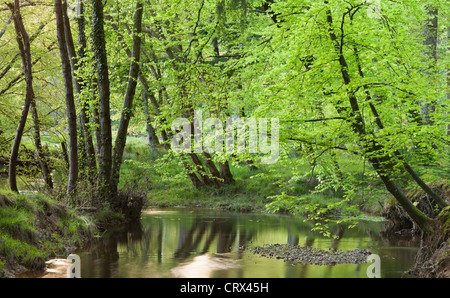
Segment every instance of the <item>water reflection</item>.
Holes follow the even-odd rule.
[[[272,243],[283,243],[327,249],[331,248],[347,250],[358,248],[369,248],[372,252],[380,255],[382,259],[382,277],[398,277],[411,267],[417,249],[414,243],[400,246],[384,241],[379,235],[384,225],[380,223],[372,223],[360,224],[356,229],[347,229],[343,226],[333,227],[333,233],[340,236],[340,239],[326,238],[311,232],[311,226],[298,217],[229,213],[207,210],[174,209],[176,210],[149,210],[143,213],[141,222],[109,231],[84,251],[78,253],[81,258],[81,277],[88,277],[366,277],[367,264],[342,264],[333,266],[301,265],[257,256],[240,249],[245,245]]]
[[[195,277],[198,278],[208,278],[212,276],[214,272],[221,270],[230,270],[237,269],[241,266],[239,260],[233,259],[231,256],[214,254],[214,255],[207,254],[203,254],[195,257],[191,260],[187,262],[179,264],[178,266],[171,269],[171,273],[174,277],[187,278]]]

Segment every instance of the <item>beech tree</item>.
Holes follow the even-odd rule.
[[[139,67],[141,52],[141,38],[140,36],[142,23],[143,9],[143,4],[138,0],[136,5],[132,35],[133,33],[133,41],[128,82],[123,104],[122,112],[120,120],[114,148],[111,175],[113,189],[111,193],[116,194],[120,175],[120,166],[122,162],[123,152],[125,147],[128,128],[129,123],[132,115],[131,112],[133,105],[139,71]]]
[[[110,110],[110,87],[108,62],[104,26],[104,19],[103,4],[101,0],[92,0],[92,46],[96,63],[98,99],[98,109],[99,129],[100,135],[97,141],[99,145],[98,160],[98,186],[100,199],[107,200],[110,196],[111,192],[112,148],[112,136]]]
[[[68,194],[72,194],[75,190],[78,177],[78,158],[77,135],[77,122],[72,79],[72,73],[67,45],[67,38],[64,25],[64,20],[62,0],[55,0],[55,5],[56,25],[59,48],[65,85],[65,93],[66,109],[68,121],[69,139],[69,148],[70,152],[69,157],[70,162],[69,175],[67,190]]]
[[[34,99],[33,83],[32,64],[31,60],[30,39],[24,26],[20,10],[20,5],[19,0],[15,0],[14,3],[9,3],[7,4],[12,13],[18,46],[22,60],[23,69],[26,83],[26,94],[25,101],[14,140],[9,162],[9,184],[12,191],[18,192],[16,177],[16,163],[19,151],[19,147],[21,142],[27,118],[31,103]]]
[[[408,1],[408,13],[404,12],[404,4],[386,4],[371,17],[368,13],[371,4],[357,1],[309,2],[299,7],[288,1],[269,4],[267,8],[271,11],[275,25],[269,30],[275,56],[290,57],[285,61],[271,62],[267,56],[265,62],[279,67],[274,71],[275,77],[267,76],[264,84],[270,84],[271,97],[276,97],[279,102],[275,102],[268,96],[262,96],[260,109],[268,105],[289,124],[290,131],[285,132],[286,140],[309,144],[312,154],[323,158],[314,158],[328,174],[328,183],[343,183],[342,179],[332,179],[334,164],[327,164],[326,156],[336,151],[350,152],[367,160],[386,188],[399,203],[422,231],[428,233],[433,229],[432,221],[413,204],[394,180],[405,171],[442,207],[448,206],[446,202],[427,185],[414,170],[407,159],[415,161],[421,155],[430,153],[423,142],[439,147],[445,143],[439,127],[443,126],[445,105],[442,101],[443,88],[437,89],[426,81],[442,79],[438,73],[430,70],[435,68],[424,55],[429,49],[422,50],[422,45],[429,46],[429,42],[420,43],[422,36],[413,34],[411,30],[422,28],[425,20],[429,20],[430,7],[428,3]],[[435,113],[425,113],[433,125],[421,125],[411,118],[420,113],[419,101],[422,108],[425,103],[433,103]],[[286,101],[280,102],[279,98],[290,98],[290,115],[283,111],[287,105]],[[273,78],[283,76],[288,83],[281,83]],[[320,116],[316,115],[317,106],[322,107]],[[355,193],[348,189],[349,198]],[[385,44],[386,37],[392,41]],[[293,124],[298,125],[298,130],[293,128]],[[416,71],[428,68],[426,72]]]

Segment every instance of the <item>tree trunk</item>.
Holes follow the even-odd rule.
[[[112,153],[112,137],[110,111],[110,84],[108,70],[108,65],[104,27],[104,22],[103,5],[102,0],[92,0],[93,25],[92,26],[93,31],[92,38],[94,56],[96,61],[97,79],[97,84],[99,100],[99,111],[98,115],[100,130],[100,138],[96,140],[99,144],[98,161],[99,164],[98,179],[97,183],[99,192],[99,199],[103,201],[111,199],[110,189],[111,185]]]
[[[47,162],[44,151],[42,147],[40,133],[40,123],[36,106],[36,103],[34,97],[31,102],[31,109],[34,125],[34,139],[37,155],[38,160],[41,170],[43,179],[44,179],[46,187],[49,189],[53,189],[53,183],[50,169]]]
[[[438,9],[428,4],[426,8],[428,17],[425,22],[423,31],[424,39],[423,44],[426,47],[424,55],[425,55],[425,61],[429,64],[428,68],[423,71],[428,75],[430,75],[435,72],[434,68],[435,68],[437,61],[437,47],[438,15]],[[420,102],[423,121],[424,124],[434,124],[430,116],[435,110],[435,104],[426,102]]]
[[[126,143],[128,126],[132,115],[133,99],[134,99],[137,82],[137,78],[139,73],[139,69],[141,46],[141,40],[140,36],[142,23],[143,7],[142,3],[138,0],[136,4],[136,9],[134,18],[133,43],[132,51],[129,74],[128,83],[123,105],[122,112],[114,148],[112,167],[112,187],[113,195],[117,194],[117,187],[119,182],[121,162],[122,164],[123,153]]]
[[[235,182],[229,166],[229,162],[227,161],[223,162],[219,162],[220,176],[223,180],[225,184],[230,184]]]
[[[383,167],[384,162],[381,162],[379,158],[375,158],[373,153],[382,150],[382,146],[375,141],[373,138],[366,140],[363,150],[368,159],[383,182],[386,188],[394,197],[424,233],[428,233],[432,232],[432,220],[429,218],[417,208],[411,202],[397,186]],[[368,134],[366,134],[364,122],[355,94],[349,91],[347,93],[350,106],[350,110],[341,106],[336,106],[339,113],[346,118],[351,128],[362,140],[367,138]],[[341,69],[341,73],[344,84],[348,86],[351,82],[350,76],[348,72],[348,66],[345,58],[341,50],[344,45],[339,43],[338,39],[333,30],[333,23],[331,11],[327,8],[326,15],[328,28],[330,39],[335,48],[338,59]],[[325,5],[329,3],[324,0]]]
[[[67,192],[70,196],[75,190],[78,177],[78,156],[77,139],[76,116],[76,110],[74,100],[73,84],[72,79],[71,66],[68,52],[64,25],[62,0],[55,0],[55,10],[57,30],[57,35],[60,52],[63,73],[65,84],[65,89],[66,105],[69,133],[69,152],[70,163],[69,176],[67,188]]]
[[[447,68],[447,77],[446,75],[447,83],[447,92],[446,97],[447,95],[447,101],[450,102],[450,66],[448,67]],[[447,46],[446,55],[450,55],[450,25],[447,25]],[[449,135],[450,135],[450,124],[447,124],[446,127],[446,134]],[[449,113],[447,110],[446,114],[448,115]]]
[[[146,122],[146,129],[148,137],[148,144],[150,147],[152,151],[153,151],[156,146],[159,145],[159,140],[152,125],[151,124],[151,119],[148,104],[148,95],[146,90],[144,90],[143,93],[142,98],[144,106],[144,110]]]
[[[207,152],[203,152],[203,154],[205,158],[205,163],[211,175],[210,179],[213,181],[215,187],[219,187],[218,188],[224,185],[224,183],[221,177],[221,174],[214,163],[214,162],[211,155],[208,153]]]
[[[95,140],[96,138],[95,150],[97,158],[97,163],[100,163],[99,157],[100,147],[101,133],[100,128],[99,111],[98,104],[99,106],[98,93],[97,80],[92,80],[91,91],[92,89],[92,99],[91,99],[93,103],[92,111],[93,121],[95,129]]]
[[[71,65],[74,84],[77,95],[81,106],[80,109],[80,121],[82,134],[82,138],[80,138],[83,142],[86,153],[87,161],[87,170],[88,178],[91,183],[94,183],[96,175],[96,156],[92,138],[91,130],[88,125],[89,121],[87,114],[87,103],[79,98],[82,91],[86,86],[86,81],[82,78],[77,76],[77,71],[80,66],[79,63],[80,59],[84,58],[87,44],[85,33],[84,5],[82,0],[79,0],[78,5],[79,16],[77,14],[78,32],[78,36],[79,50],[78,54],[76,53],[70,25],[70,21],[67,12],[67,3],[65,0],[63,3],[64,28],[66,37],[67,47]]]
[[[70,169],[70,165],[69,156],[67,151],[67,147],[65,141],[61,142],[61,153],[63,157],[65,163],[68,170]]]
[[[33,79],[31,66],[31,62],[30,39],[24,27],[22,17],[20,11],[20,7],[19,0],[15,0],[14,3],[7,3],[7,4],[11,11],[13,16],[17,40],[25,76],[26,86],[26,94],[24,106],[14,140],[11,152],[9,166],[9,179],[10,189],[13,191],[18,192],[16,177],[16,166],[19,149],[28,114],[31,102],[34,96],[33,92],[32,83]]]
[[[400,152],[395,149],[394,154],[397,158],[402,164],[404,168],[413,179],[428,195],[436,201],[441,208],[445,208],[448,205],[444,199],[443,199],[424,182],[420,177],[404,159]],[[366,94],[368,99],[370,109],[372,113],[375,118],[375,122],[380,130],[385,129],[383,124],[380,116],[374,104],[370,101],[371,97],[369,90],[366,90]],[[359,76],[364,79],[364,74],[361,66],[358,52],[356,48],[354,48],[354,52],[358,69]],[[391,157],[387,164],[392,168],[395,166],[396,163]]]
[[[144,90],[144,95],[147,100],[149,99],[153,106],[155,110],[157,115],[161,114],[160,106],[155,96],[154,92],[150,89],[150,85],[146,77],[139,71],[138,77]],[[132,52],[128,48],[126,43],[124,42],[122,34],[121,34],[117,25],[113,23],[111,23],[112,28],[116,31],[119,40],[122,44],[129,58],[132,56]],[[164,146],[167,150],[171,147],[168,141],[170,133],[165,130],[161,130],[161,135],[164,142]],[[148,107],[148,101],[145,101],[144,100],[144,105],[147,102]],[[163,117],[162,121],[165,122],[165,120]]]

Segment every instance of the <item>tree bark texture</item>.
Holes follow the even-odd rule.
[[[43,148],[41,143],[40,130],[40,123],[35,99],[33,98],[31,102],[31,108],[32,116],[34,124],[34,140],[36,149],[37,157],[41,170],[42,174],[42,178],[44,179],[46,187],[49,189],[53,189],[53,183],[49,166],[47,162]]]
[[[70,58],[67,49],[67,42],[64,25],[64,21],[62,0],[55,0],[55,9],[57,32],[57,37],[60,50],[60,54],[65,85],[66,109],[68,121],[69,139],[69,158],[70,162],[69,175],[67,187],[67,193],[70,194],[75,191],[78,175],[78,150],[77,145],[76,110],[74,100],[74,96]]]
[[[76,52],[73,38],[70,27],[70,21],[67,12],[67,2],[63,1],[64,33],[65,31],[68,54],[71,66],[74,85],[77,96],[80,103],[80,115],[79,117],[82,134],[82,138],[79,140],[83,143],[87,158],[87,171],[88,177],[91,183],[94,183],[96,175],[96,156],[93,142],[91,129],[89,127],[89,118],[87,115],[87,105],[86,101],[80,99],[80,95],[86,84],[85,80],[77,75],[77,71],[79,67],[79,61],[84,58],[87,45],[85,30],[84,5],[82,0],[79,0],[78,4],[79,14],[77,17],[78,29],[78,37],[79,49],[78,53]]]
[[[142,3],[139,0],[136,5],[136,9],[134,18],[133,33],[133,42],[132,51],[129,74],[128,83],[123,105],[122,112],[114,148],[112,166],[112,189],[114,196],[117,192],[117,187],[119,182],[120,168],[122,162],[123,154],[126,142],[128,126],[132,115],[133,101],[135,94],[137,82],[137,78],[139,73],[139,67],[141,51],[141,40],[140,36],[142,23],[143,7]]]
[[[104,27],[104,17],[102,0],[92,0],[93,26],[92,40],[94,55],[96,63],[97,77],[97,86],[99,102],[98,109],[98,116],[100,137],[97,140],[99,148],[98,155],[98,177],[97,184],[99,192],[99,200],[107,200],[111,199],[110,191],[111,187],[112,152],[112,137],[110,111],[110,83],[108,71],[108,65]]]
[[[16,132],[10,157],[9,168],[9,184],[12,191],[18,192],[16,176],[16,166],[20,145],[28,114],[31,102],[34,96],[33,92],[32,83],[33,82],[31,56],[30,43],[30,39],[24,27],[22,17],[20,11],[19,0],[15,0],[14,3],[9,3],[7,4],[11,11],[13,16],[14,23],[16,34],[16,38],[22,60],[26,84],[26,93],[25,102]]]

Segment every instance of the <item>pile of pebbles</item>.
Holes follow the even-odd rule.
[[[264,244],[263,246],[251,247],[247,247],[246,250],[259,255],[266,257],[278,259],[282,259],[285,261],[304,264],[319,265],[353,264],[368,263],[367,257],[372,253],[366,249],[357,249],[345,251],[331,248],[327,250],[322,250],[322,249],[286,244]]]

